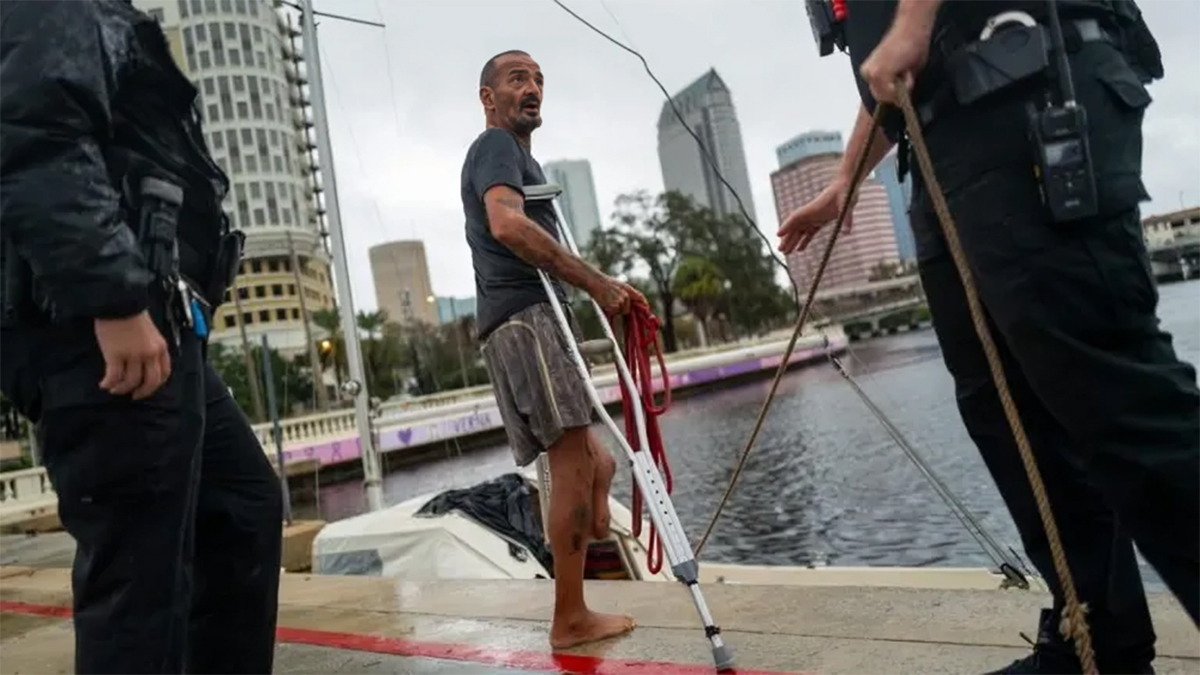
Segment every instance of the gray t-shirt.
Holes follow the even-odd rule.
[[[514,314],[531,305],[548,300],[536,269],[494,238],[489,228],[483,196],[491,188],[498,185],[506,185],[524,194],[524,187],[547,183],[541,167],[511,131],[491,127],[478,136],[468,150],[461,174],[461,195],[465,217],[466,237],[471,250],[477,290],[476,322],[480,340],[485,339],[490,332]],[[526,203],[525,212],[529,218],[543,227],[555,240],[559,241],[555,212],[551,202]],[[558,297],[565,305],[566,295],[558,280],[552,279]]]

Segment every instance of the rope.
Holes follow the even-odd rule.
[[[1097,673],[1093,649],[1086,616],[1087,608],[1079,599],[1046,491],[1029,442],[1007,384],[1006,376],[985,317],[968,263],[957,234],[957,229],[936,176],[922,133],[920,123],[913,108],[907,88],[898,82],[896,89],[899,105],[905,117],[909,136],[942,230],[960,276],[967,299],[973,323],[985,353],[1004,412],[1014,437],[1031,486],[1051,551],[1055,569],[1063,590],[1065,607],[1059,629],[1064,638],[1072,639],[1085,673]]]
[[[636,57],[642,64],[647,74],[663,94],[667,103],[676,117],[696,142],[703,158],[723,185],[732,192],[747,228],[765,243],[772,259],[786,273],[789,267],[776,255],[770,242],[751,218],[737,193],[722,174],[709,150],[693,129],[685,121],[673,98],[651,70],[645,58],[634,48],[622,43],[592,24],[558,0],[551,0],[561,9],[606,40]],[[998,556],[984,545],[983,549],[997,564],[1012,584],[1025,589],[1029,585],[1018,568],[1024,567],[1015,551],[1008,547],[1013,557],[1006,562],[1002,553]],[[800,291],[793,276],[788,272],[787,277],[798,308],[800,305]],[[844,0],[836,0],[834,4],[834,14],[845,13]],[[604,9],[623,32],[620,23],[602,0]],[[852,360],[861,363],[852,348],[846,351]],[[849,374],[842,368],[842,375],[855,386]],[[822,314],[815,306],[810,310],[820,319]],[[951,505],[952,510],[966,512],[965,507]],[[916,455],[906,450],[913,462],[920,462]],[[879,417],[885,427],[889,425],[885,418]],[[953,494],[947,493],[946,498],[954,500]],[[865,396],[860,389],[856,391],[861,396]]]
[[[1050,544],[1056,571],[1061,581],[1067,606],[1059,628],[1064,637],[1073,638],[1085,673],[1096,673],[1095,663],[1086,617],[1087,607],[1079,602],[1043,484],[1014,404],[979,303],[952,220],[933,171],[917,118],[903,84],[896,87],[914,149],[932,195],[941,226],[949,244],[967,295],[972,318],[984,348],[1005,412],[1019,449]],[[734,489],[756,440],[800,334],[812,310],[815,294],[864,173],[866,160],[885,106],[879,104],[874,112],[871,132],[856,162],[850,187],[784,354],[750,436],[722,498],[695,550],[698,559]],[[647,73],[667,98],[668,103],[680,122],[684,120],[673,99],[651,70],[646,60],[640,53],[616,40],[567,7],[561,0],[552,0],[555,4],[605,39],[639,59]],[[687,123],[683,127],[693,136],[709,166],[716,167],[705,145]],[[717,170],[716,175],[732,193],[748,223],[753,223],[737,193]],[[834,0],[834,12],[844,11],[844,2]],[[765,235],[755,226],[752,231],[766,242]],[[798,296],[796,283],[789,273],[793,291]],[[786,269],[772,250],[771,257]],[[666,373],[660,351],[659,357],[665,379]],[[648,424],[654,418],[647,416]]]
[[[1056,573],[1063,591],[1065,607],[1059,626],[1060,634],[1073,641],[1085,674],[1098,673],[1086,615],[1088,606],[1080,602],[1041,476],[1007,384],[1005,374],[983,312],[969,267],[922,135],[920,125],[905,86],[897,80],[898,106],[904,114],[910,139],[942,229],[963,285],[975,329],[983,347],[1002,406],[1015,440],[1034,495],[1050,547]],[[816,292],[866,169],[866,160],[886,106],[877,104],[867,140],[856,159],[849,190],[845,198],[787,346],[748,440],[729,483],[702,537],[694,548],[695,559],[699,558],[734,490],[765,420],[766,415],[812,307]]]
[[[633,302],[630,312],[624,317],[624,339],[625,357],[631,376],[638,390],[637,402],[642,408],[651,459],[662,474],[664,487],[668,495],[672,492],[673,480],[657,420],[670,407],[671,393],[669,377],[663,354],[657,338],[660,322],[647,306]],[[629,390],[621,379],[622,409],[626,437],[634,452],[642,451],[634,412],[635,394]],[[655,527],[651,523],[647,548],[647,566],[652,575],[661,571],[663,556],[662,541]],[[664,397],[661,406],[655,406],[651,372],[650,349],[655,352],[662,378]],[[642,493],[635,488],[632,492],[632,535],[640,537],[642,526]]]
[[[1015,586],[1022,589],[1029,589],[1029,583],[1021,569],[1020,557],[1010,548],[1012,559],[1006,557],[1003,549],[965,505],[958,500],[950,489],[924,460],[899,429],[870,398],[837,357],[830,353],[828,357],[831,363],[910,460],[925,477],[930,485],[985,553],[991,558],[1005,578],[1000,588]]]
[[[796,343],[811,312],[819,283],[826,269],[839,234],[847,217],[866,168],[866,160],[875,135],[874,130],[880,123],[883,106],[877,106],[873,116],[872,131],[861,153],[856,160],[851,182],[828,242],[787,346],[774,376],[766,398],[763,403],[750,436],[742,452],[730,481],[703,535],[694,548],[694,555],[697,560],[708,541],[720,516],[728,502],[744,468],[754,444],[762,428],[765,418],[783,375],[786,371]]]

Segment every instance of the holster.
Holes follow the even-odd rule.
[[[0,244],[0,274],[2,278],[0,289],[0,303],[0,326],[9,326],[43,324],[48,322],[48,315],[40,308],[36,299],[35,282],[32,269],[26,260],[20,257],[11,241],[6,238]]]
[[[1049,64],[1049,41],[1044,28],[1038,24],[1029,27],[1018,25],[1000,30],[989,39],[969,43],[949,57],[945,63],[952,83],[957,104],[967,106],[989,95],[1025,81],[1046,71]]]
[[[139,189],[134,198],[138,216],[136,234],[146,259],[148,269],[162,280],[172,280],[179,275],[179,248],[178,241],[179,219],[184,197],[183,187],[161,178],[146,176],[139,181]]]
[[[946,28],[935,39],[928,70],[944,74],[940,79],[947,82],[916,103],[917,112],[924,127],[954,109],[971,105],[993,94],[1032,80],[1051,70],[1049,50],[1052,44],[1047,28],[1039,24],[1031,27],[1015,25],[998,30],[989,40],[978,40],[951,27]],[[1061,21],[1067,53],[1077,51],[1084,42],[1101,41],[1116,43],[1116,39],[1100,20],[1094,17]]]
[[[239,271],[243,253],[245,236],[241,230],[230,230],[227,226],[218,243],[207,285],[202,291],[214,311],[224,302],[226,292],[231,288]]]

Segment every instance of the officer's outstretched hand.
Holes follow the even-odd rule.
[[[849,181],[839,177],[832,182],[815,198],[789,214],[777,232],[782,239],[779,246],[781,252],[786,254],[798,250],[805,250],[825,224],[836,221],[849,188]],[[851,230],[853,202],[848,206],[851,210],[843,226],[843,230],[846,234]]]
[[[138,400],[149,397],[169,378],[171,369],[170,357],[165,340],[147,312],[143,311],[135,316],[121,319],[95,319],[94,331],[105,362],[105,374],[98,386],[114,395],[132,394],[133,399]]]

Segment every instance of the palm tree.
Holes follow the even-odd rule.
[[[371,312],[361,311],[357,313],[356,322],[358,329],[366,334],[367,340],[364,346],[364,358],[366,365],[364,376],[368,380],[366,384],[369,392],[371,390],[372,380],[372,374],[376,371],[380,364],[377,336],[382,337],[383,326],[388,322],[386,312],[382,310]]]
[[[673,279],[673,292],[693,314],[700,329],[701,347],[707,346],[708,323],[716,311],[725,287],[725,279],[720,269],[707,259],[696,257],[687,257],[682,260]]]
[[[381,334],[382,330],[388,319],[386,312],[383,310],[378,310],[373,312],[359,311],[357,318],[357,322],[358,328],[366,333],[369,341],[377,339],[375,334]]]

